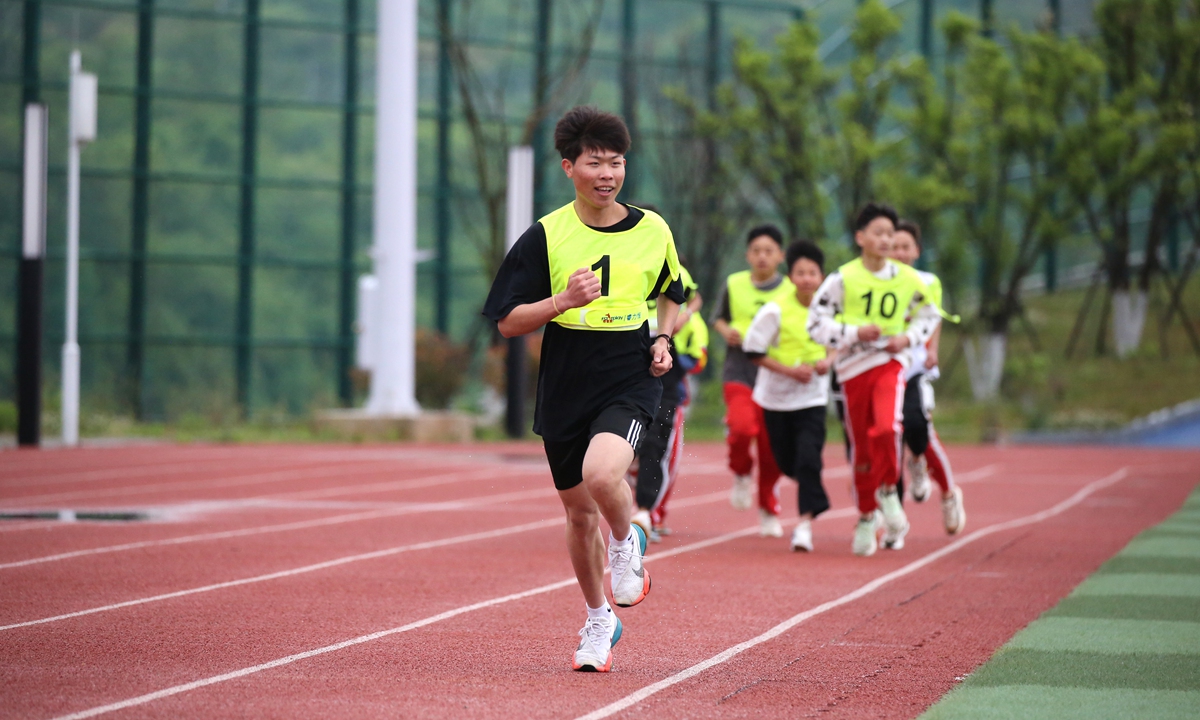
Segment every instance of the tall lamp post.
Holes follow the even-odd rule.
[[[68,130],[67,205],[65,339],[62,350],[62,437],[64,445],[75,446],[79,440],[80,370],[80,352],[77,335],[78,321],[79,204],[80,182],[80,152],[83,145],[94,140],[96,135],[97,101],[97,76],[81,71],[81,53],[76,49],[70,56],[69,112]]]

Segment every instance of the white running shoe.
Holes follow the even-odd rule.
[[[734,483],[731,491],[730,500],[732,507],[737,510],[749,510],[753,505],[753,481],[749,475],[737,475],[734,479]]]
[[[942,510],[944,526],[948,534],[958,534],[965,526],[966,518],[961,488],[953,486],[948,494],[943,495],[942,502]]]
[[[813,552],[813,545],[811,523],[808,519],[802,519],[794,528],[791,538],[790,546],[792,551],[801,552]]]
[[[630,522],[642,528],[647,535],[651,535],[652,525],[651,517],[649,511],[644,509],[639,509],[632,514]]]
[[[650,576],[643,565],[643,557],[647,547],[648,539],[646,534],[639,525],[632,524],[633,541],[626,550],[615,549],[611,543],[608,549],[612,594],[615,604],[621,607],[629,607],[641,602],[650,590],[651,584]]]
[[[930,491],[930,480],[925,455],[915,456],[909,455],[906,462],[907,468],[907,474],[910,481],[910,490],[912,499],[919,504],[928,499]]]
[[[784,533],[779,517],[768,512],[760,508],[759,512],[760,520],[760,528],[759,533],[761,537],[768,537],[779,538],[783,537]]]
[[[592,672],[610,672],[612,665],[612,648],[620,639],[623,631],[621,620],[612,612],[612,623],[590,616],[579,633],[581,640],[575,653],[573,667],[575,671]]]
[[[879,496],[880,506],[884,522],[884,532],[882,543],[885,548],[896,550],[902,549],[904,545],[904,538],[909,529],[909,523],[900,502],[896,489],[893,485],[890,489],[882,490]]]
[[[878,515],[877,511],[868,519],[860,519],[856,525],[852,546],[852,550],[855,555],[864,557],[872,555],[876,552],[878,545],[877,533]]]

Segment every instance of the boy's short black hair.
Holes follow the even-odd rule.
[[[922,240],[920,228],[916,222],[906,219],[902,219],[895,223],[895,230],[898,232],[906,232],[912,236],[919,250],[922,249]]]
[[[863,207],[857,215],[855,222],[855,231],[861,231],[866,227],[875,219],[879,217],[887,217],[895,226],[899,221],[899,217],[895,209],[889,205],[882,203],[870,202]]]
[[[754,227],[748,232],[746,240],[746,246],[750,245],[755,239],[761,236],[767,236],[773,239],[779,246],[782,250],[784,246],[782,231],[776,225],[768,223]]]
[[[556,125],[554,133],[555,147],[564,159],[574,162],[587,150],[606,150],[623,155],[627,153],[631,144],[630,134],[623,120],[615,114],[602,111],[591,105],[575,107],[565,113]]]
[[[792,242],[786,250],[786,259],[788,274],[790,274],[797,260],[804,258],[808,259],[815,263],[824,274],[824,256],[823,252],[816,244],[809,240],[803,239]]]

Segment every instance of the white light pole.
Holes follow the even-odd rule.
[[[523,233],[533,224],[534,196],[534,151],[529,145],[509,148],[507,179],[506,249],[511,249]],[[506,431],[510,437],[517,438],[523,437],[525,430],[525,413],[524,409],[526,362],[526,345],[524,336],[509,337],[506,361]]]
[[[78,310],[80,151],[83,145],[95,139],[97,108],[97,79],[95,74],[81,72],[81,53],[76,49],[70,56],[69,112],[68,129],[67,208],[65,340],[62,351],[62,437],[64,445],[75,446],[79,440],[80,367],[80,351],[77,338]]]
[[[416,231],[417,163],[418,0],[379,0],[376,37],[377,53],[377,81],[375,126],[374,243],[372,251],[379,303],[375,361],[366,411],[371,415],[416,416],[421,410],[415,398]]]

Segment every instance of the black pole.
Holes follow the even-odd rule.
[[[46,115],[44,105],[36,118],[28,118],[28,108],[40,106],[40,39],[41,3],[36,0],[27,0],[24,4],[23,48],[23,138],[30,132],[40,132],[41,158],[28,158],[41,166],[27,169],[24,153],[22,163],[22,249],[18,272],[16,367],[18,422],[18,444],[24,446],[36,446],[40,444],[42,397],[42,309],[45,237]],[[41,175],[34,187],[26,187],[25,177]],[[39,122],[40,128],[28,127],[27,119]]]
[[[540,118],[534,128],[531,140],[534,156],[534,217],[539,219],[544,213],[544,176],[543,167],[545,163],[546,151],[545,147],[548,109],[546,105],[549,88],[549,48],[551,29],[552,0],[538,0],[535,34],[534,93],[534,107]]]
[[[357,230],[357,164],[358,46],[359,0],[345,0],[343,125],[342,132],[342,152],[341,237],[339,279],[339,345],[337,357],[337,384],[339,401],[343,407],[349,407],[353,401],[353,387],[350,374],[353,363],[353,329],[356,295],[356,286],[354,260]]]
[[[981,32],[984,37],[988,38],[992,38],[994,34],[994,25],[993,0],[980,0],[980,10]]]
[[[235,375],[236,381],[236,399],[244,417],[251,415],[251,396],[253,316],[253,284],[255,245],[255,216],[257,132],[257,98],[259,67],[259,29],[260,0],[247,0],[245,12],[241,174],[240,191],[240,237],[239,248]]]
[[[437,187],[435,201],[436,245],[436,327],[441,334],[448,335],[450,328],[450,307],[452,272],[452,262],[450,246],[451,232],[450,200],[451,168],[450,148],[452,67],[450,59],[451,0],[437,0],[438,20],[437,135]]]
[[[919,42],[921,54],[929,64],[931,61],[933,50],[934,0],[922,0],[920,12],[920,31]]]
[[[636,7],[635,0],[623,0],[621,73],[622,115],[630,133],[633,151],[637,152],[638,147],[637,102],[637,86],[635,48],[636,44]],[[638,169],[636,165],[627,167],[623,193],[627,201],[636,197]]]
[[[1057,290],[1058,268],[1058,239],[1051,239],[1047,244],[1043,253],[1044,275],[1045,288],[1048,293],[1052,293]],[[1057,36],[1061,36],[1061,7],[1060,0],[1048,0],[1048,9],[1050,16],[1050,26],[1053,33]],[[1056,196],[1052,195],[1050,199],[1050,212],[1056,211]],[[1053,152],[1054,145],[1052,140],[1049,145],[1048,152]]]
[[[707,49],[705,63],[705,78],[707,106],[710,112],[716,110],[716,91],[720,76],[720,39],[721,5],[715,0],[710,0],[707,4],[708,13],[707,32]]]
[[[151,95],[154,23],[154,0],[139,0],[136,76],[134,160],[131,219],[130,286],[126,356],[129,403],[136,419],[144,419],[142,389],[144,369],[144,340],[146,309],[146,262],[148,227],[148,205],[151,133]]]
[[[543,190],[546,132],[548,122],[546,105],[549,87],[549,52],[552,0],[538,0],[534,44],[534,111],[541,116],[534,128],[531,140],[534,158],[534,219],[544,214],[544,201]],[[506,431],[510,438],[522,438],[525,432],[525,393],[526,353],[525,337],[508,338],[506,362]]]

